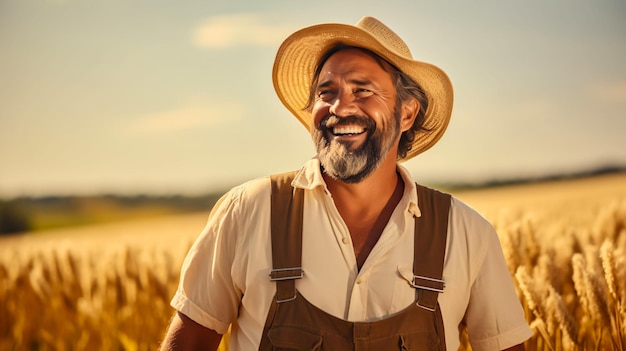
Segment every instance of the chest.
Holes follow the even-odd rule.
[[[350,233],[346,227],[338,222],[328,221],[326,229],[321,222],[319,231],[305,225],[303,236],[302,266],[305,272],[305,278],[296,282],[297,289],[315,305],[339,318],[350,320],[368,320],[378,318],[399,311],[414,301],[415,291],[400,271],[406,272],[405,277],[412,277],[413,251],[413,229],[402,232],[388,228],[382,231],[379,239],[375,242],[363,264],[359,265]],[[396,224],[390,226],[397,228]]]

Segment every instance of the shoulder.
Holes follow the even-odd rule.
[[[297,171],[288,172],[262,177],[256,178],[236,186],[227,191],[215,204],[211,212],[210,219],[215,217],[222,218],[231,218],[234,222],[243,221],[250,223],[252,217],[268,216],[271,208],[272,188],[272,180],[281,186],[289,186]]]
[[[448,231],[449,245],[449,250],[458,255],[465,255],[468,262],[472,264],[471,273],[473,275],[477,273],[477,269],[483,264],[485,257],[492,252],[497,252],[501,250],[499,238],[492,224],[482,215],[469,205],[455,197],[452,196]]]
[[[451,221],[454,220],[457,224],[461,224],[465,227],[478,229],[479,228],[493,230],[492,224],[481,214],[476,210],[466,203],[455,197],[451,195],[451,208],[450,213]]]
[[[220,199],[215,203],[210,212],[205,230],[207,234],[211,232],[219,233],[222,232],[232,234],[239,232],[246,233],[248,225],[254,222],[256,217],[257,218],[269,215],[270,201],[270,184],[268,176],[248,181],[232,188],[222,195]]]
[[[492,232],[493,228],[490,222],[481,214],[469,205],[461,200],[448,193],[432,188],[427,187],[416,183],[418,189],[428,190],[433,195],[437,194],[440,196],[445,196],[450,198],[449,225],[453,226],[455,230],[463,230],[464,232],[476,230],[482,231]]]
[[[269,201],[270,195],[270,177],[263,177],[251,180],[236,186],[227,191],[218,201],[215,206],[216,209],[245,210],[247,207],[259,205],[266,201]]]

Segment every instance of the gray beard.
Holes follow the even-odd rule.
[[[326,118],[317,128],[314,127],[312,134],[314,142],[316,146],[318,156],[324,172],[332,178],[348,183],[359,183],[377,169],[387,155],[393,144],[400,132],[399,117],[394,110],[394,120],[393,124],[388,126],[387,130],[376,128],[373,130],[368,130],[369,135],[363,145],[358,148],[353,150],[350,142],[342,142],[334,140],[329,141],[326,137],[327,129],[325,125]]]
[[[349,145],[335,141],[328,143],[323,136],[318,142],[318,157],[325,173],[333,178],[348,183],[357,183],[361,181],[370,174],[380,164],[380,159],[376,157],[371,158],[367,151],[362,147],[356,150],[351,150]]]

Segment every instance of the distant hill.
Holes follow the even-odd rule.
[[[457,182],[438,184],[442,187],[455,190],[488,188],[513,185],[518,185],[532,183],[585,178],[610,174],[625,173],[626,171],[626,165],[620,166],[609,165],[611,166],[606,166],[588,169],[574,172],[550,174],[536,177],[524,177],[516,178],[494,179],[482,182],[470,182],[466,183],[462,182]]]
[[[213,193],[199,196],[184,196],[180,195],[162,196],[139,195],[135,196],[114,195],[66,196],[22,197],[0,202],[0,234],[27,231],[35,231],[63,227],[92,224],[134,219],[195,212],[208,212],[223,193]]]

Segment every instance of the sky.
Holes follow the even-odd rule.
[[[435,64],[448,73],[454,86],[455,99],[451,122],[445,135],[434,148],[402,164],[422,183],[467,182],[535,176],[581,170],[604,165],[626,165],[626,2],[619,0],[485,1],[383,1],[207,0],[201,1],[137,0],[0,0],[0,197],[111,193],[130,194],[195,194],[224,189],[254,178],[296,169],[316,154],[308,131],[281,105],[272,88],[271,71],[278,45],[292,32],[315,23],[335,22],[354,24],[364,15],[375,16],[404,38],[415,59]]]

